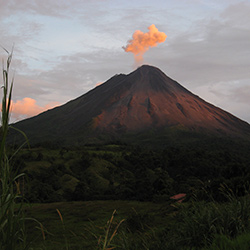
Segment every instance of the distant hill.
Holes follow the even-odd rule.
[[[101,85],[96,87],[85,94],[63,105],[42,113],[34,117],[13,124],[13,126],[25,132],[29,139],[31,144],[44,143],[56,143],[60,145],[80,145],[88,143],[104,143],[118,140],[122,142],[131,143],[159,144],[164,145],[172,141],[179,142],[183,140],[190,140],[210,136],[240,138],[250,138],[250,125],[229,113],[203,100],[189,91],[178,83],[167,76],[159,69],[152,66],[144,65],[127,75],[123,74],[116,75]],[[11,136],[11,141],[20,142],[20,137],[13,133]]]

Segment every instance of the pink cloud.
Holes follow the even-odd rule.
[[[12,101],[11,108],[11,120],[14,121],[20,120],[23,119],[34,116],[40,113],[56,106],[60,104],[56,102],[53,102],[46,104],[48,105],[42,106],[37,105],[36,100],[28,97],[26,97],[21,100],[17,100],[16,102]]]

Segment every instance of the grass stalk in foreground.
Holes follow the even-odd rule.
[[[115,249],[116,247],[116,246],[112,244],[112,242],[117,233],[119,227],[124,220],[124,219],[122,220],[118,223],[112,233],[112,230],[113,222],[116,211],[115,209],[111,217],[111,218],[107,223],[107,227],[105,228],[105,232],[104,239],[100,236],[98,243],[98,249],[103,250],[108,250]]]
[[[19,185],[19,179],[23,174],[18,175],[11,164],[12,156],[8,157],[6,145],[6,140],[9,128],[9,122],[10,116],[12,95],[13,83],[13,78],[9,84],[9,76],[10,66],[13,52],[9,53],[6,49],[8,56],[5,66],[3,62],[3,67],[2,71],[3,75],[3,80],[2,89],[3,91],[1,113],[0,142],[0,249],[4,250],[21,249],[27,249],[26,240],[23,211],[22,208],[22,196],[20,192]]]
[[[59,209],[56,209],[57,212],[60,218],[63,228],[64,234],[63,235],[65,242],[65,246],[66,250],[69,250],[69,246],[67,237],[65,236],[65,232],[66,230],[63,218],[61,213]]]

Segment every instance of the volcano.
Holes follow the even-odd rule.
[[[82,144],[97,141],[102,141],[136,136],[141,133],[145,137],[153,131],[164,140],[164,136],[160,133],[167,133],[174,130],[176,131],[180,130],[192,133],[196,133],[209,135],[250,138],[250,125],[229,113],[203,100],[189,91],[178,83],[167,76],[159,69],[155,67],[147,65],[143,65],[128,75],[120,74],[114,76],[104,83],[91,90],[85,94],[63,105],[47,111],[36,116],[19,122],[13,125],[15,127],[25,132],[31,143],[40,143],[46,141],[55,141],[68,144]],[[16,140],[20,140],[15,136]]]

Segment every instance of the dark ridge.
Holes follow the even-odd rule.
[[[186,117],[186,114],[185,114],[183,106],[179,103],[176,103],[177,108],[181,111],[184,116]]]

